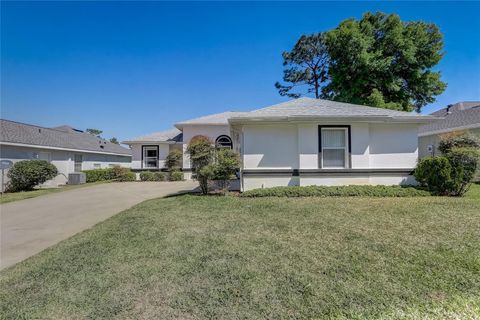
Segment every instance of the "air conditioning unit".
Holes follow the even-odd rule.
[[[71,185],[75,185],[82,184],[86,183],[86,174],[82,172],[78,172],[74,173],[70,173],[68,176],[68,184]]]

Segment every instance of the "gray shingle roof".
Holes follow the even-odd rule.
[[[253,120],[285,120],[291,118],[332,118],[355,117],[391,118],[394,119],[426,120],[434,118],[430,116],[424,116],[413,113],[386,109],[352,104],[319,99],[307,98],[300,98],[238,115],[231,117],[230,121]]]
[[[67,126],[62,126],[57,129],[52,128],[48,128],[11,121],[0,118],[0,142],[24,144],[40,146],[91,151],[95,153],[112,153],[126,155],[131,155],[131,150],[110,142],[87,133],[84,133]]]
[[[185,125],[198,125],[202,124],[221,125],[226,125],[228,124],[228,120],[229,118],[237,116],[248,113],[249,112],[238,112],[228,111],[222,113],[214,114],[205,116],[184,121],[175,124],[176,128],[181,128]]]
[[[425,135],[441,133],[465,129],[480,128],[480,101],[473,101],[471,102],[460,102],[453,105],[449,108],[450,113],[447,113],[447,108],[444,108],[432,113],[431,115],[444,117],[444,119],[427,125],[421,126],[419,129],[419,135]]]
[[[183,140],[183,135],[181,131],[177,129],[171,129],[171,130],[153,133],[126,140],[126,141],[122,142],[128,144],[130,143],[141,142],[162,142],[171,143],[182,142]]]

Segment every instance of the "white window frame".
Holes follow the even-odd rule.
[[[159,154],[159,147],[157,146],[152,146],[154,145],[150,146],[142,146],[143,158],[142,164],[142,168],[149,168],[153,169],[158,168],[159,164],[159,158],[158,160]],[[157,154],[153,157],[147,157],[147,152],[151,150],[155,150]],[[148,161],[152,161],[150,160],[155,160],[156,165],[154,166],[147,166]]]
[[[319,139],[322,139],[322,132],[329,130],[343,130],[345,135],[345,145],[342,147],[325,147],[325,144],[321,140],[320,161],[320,168],[328,170],[331,169],[335,170],[336,169],[347,169],[350,167],[349,150],[350,141],[349,140],[349,127],[340,126],[338,127],[332,127],[320,127]],[[324,150],[341,150],[342,148],[344,151],[344,161],[345,165],[342,167],[324,167],[323,162]]]
[[[233,142],[232,138],[227,135],[222,135],[218,137],[217,138],[215,141],[215,147],[218,149],[233,149]],[[230,142],[225,142],[221,140],[227,140]]]

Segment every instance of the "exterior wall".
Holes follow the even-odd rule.
[[[337,123],[337,125],[350,125],[351,147],[350,159],[352,172],[335,174],[319,168],[319,125],[332,125],[332,123],[306,123],[290,124],[260,125],[246,125],[242,127],[243,141],[242,163],[244,172],[243,179],[243,190],[276,186],[307,185],[337,185],[360,184],[416,184],[410,172],[416,165],[418,156],[417,139],[418,124]],[[374,169],[405,169],[405,170],[377,173]],[[299,174],[281,172],[286,169],[300,170]],[[312,170],[317,172],[306,173],[301,170]],[[256,174],[253,170],[261,171]]]
[[[415,168],[418,157],[418,126],[413,124],[370,124],[370,161],[369,168]]]
[[[419,136],[418,139],[419,157],[420,159],[427,156],[438,155],[441,153],[438,149],[438,145],[441,139],[442,134],[432,134],[434,135],[423,136]],[[479,137],[480,137],[480,128],[475,128],[477,129],[472,129],[467,131],[469,132]],[[428,147],[429,145],[433,146],[433,153],[432,153],[428,151]]]
[[[83,156],[82,170],[87,170],[96,168],[95,164],[100,164],[100,168],[106,168],[114,165],[118,165],[126,167],[130,167],[130,157],[126,156],[122,156],[99,154],[57,150],[37,148],[14,146],[0,145],[0,160],[10,160],[13,162],[24,160],[31,160],[38,159],[47,160],[56,166],[59,174],[53,179],[46,182],[41,186],[50,187],[66,184],[68,180],[68,174],[74,172],[74,154],[82,154]],[[6,169],[4,183],[8,182],[6,177],[7,171]]]

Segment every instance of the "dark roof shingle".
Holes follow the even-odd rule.
[[[67,126],[63,126],[56,128],[48,128],[1,119],[0,120],[0,142],[26,144],[40,146],[90,151],[96,153],[112,153],[124,155],[131,155],[131,151],[126,148],[90,134],[79,131]]]
[[[444,119],[427,125],[421,126],[419,129],[419,135],[425,135],[441,133],[458,130],[477,128],[480,128],[480,101],[474,101],[470,102],[460,102],[453,105],[449,108],[449,112],[447,112],[447,107],[434,112],[430,114],[434,116],[444,117]]]

